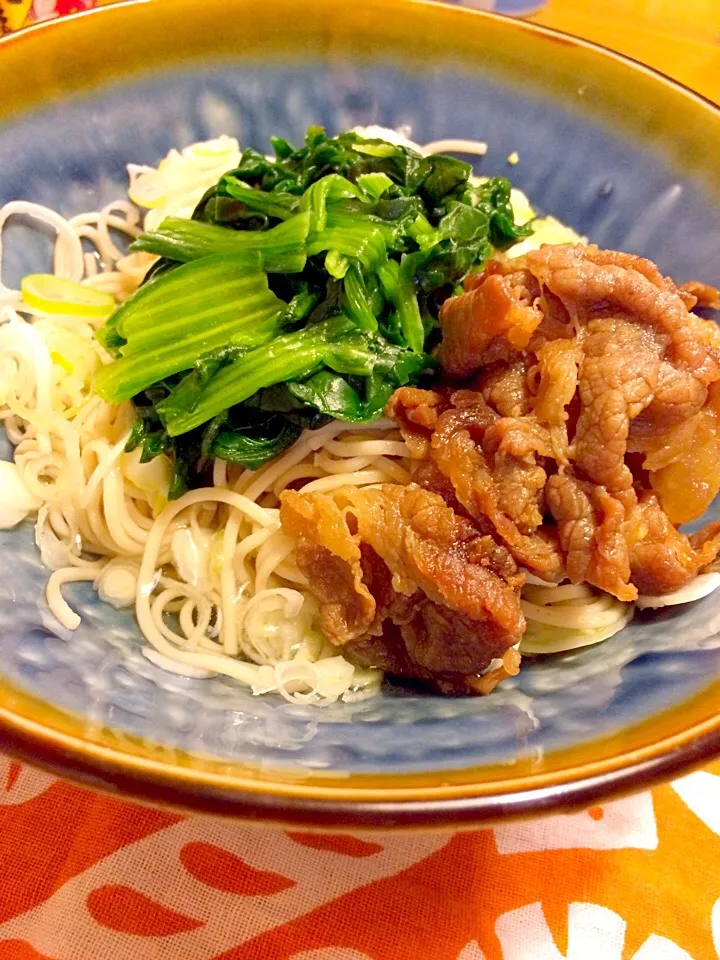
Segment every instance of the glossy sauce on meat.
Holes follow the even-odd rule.
[[[285,491],[281,496],[281,519],[285,530],[296,540],[296,559],[320,605],[322,632],[342,649],[343,656],[361,666],[379,666],[394,675],[430,681],[445,691],[471,691],[475,678],[516,643],[526,627],[518,599],[523,579],[508,551],[490,536],[481,534],[469,519],[457,515],[439,495],[412,483],[408,485],[386,484],[374,489],[343,487],[331,494]]]
[[[698,300],[705,306],[718,305],[718,291],[697,282],[678,287],[647,260],[627,254],[579,246],[545,246],[517,260],[490,263],[484,273],[468,278],[465,293],[445,302],[439,315],[443,338],[438,357],[449,380],[471,382],[475,397],[465,389],[436,391],[435,399],[423,398],[420,404],[437,412],[433,435],[424,437],[426,453],[472,517],[489,519],[498,537],[521,565],[548,580],[565,574],[574,582],[588,582],[624,600],[633,600],[639,592],[661,594],[681,587],[718,554],[720,538],[714,528],[695,538],[679,533],[677,526],[701,515],[720,491],[720,329],[691,312]],[[414,411],[419,398],[399,390],[391,401],[390,412],[407,432],[418,433]],[[497,443],[487,422],[491,415],[514,421],[504,436],[527,437],[527,443]],[[458,410],[475,409],[474,425],[458,423]],[[525,369],[524,396],[519,387],[521,369]]]

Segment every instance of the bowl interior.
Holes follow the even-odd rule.
[[[18,197],[45,204],[69,216],[125,196],[127,162],[156,163],[170,148],[227,133],[258,149],[267,149],[271,134],[300,140],[308,124],[323,124],[331,133],[369,122],[406,129],[417,142],[461,136],[487,140],[490,150],[476,166],[478,173],[510,176],[539,210],[554,214],[599,245],[647,255],[679,282],[696,278],[720,284],[720,200],[706,174],[715,161],[701,157],[692,173],[672,159],[654,105],[633,130],[613,123],[588,107],[588,98],[603,86],[588,55],[587,70],[561,98],[487,68],[481,59],[455,64],[449,54],[432,66],[398,61],[392,50],[340,60],[325,49],[295,61],[293,52],[266,54],[258,61],[239,56],[209,63],[197,58],[120,80],[20,112],[0,125],[0,204]],[[601,737],[607,744],[632,727],[700,696],[720,672],[720,603],[712,597],[685,608],[639,616],[624,632],[599,646],[544,660],[526,661],[518,678],[502,685],[489,698],[455,699],[389,690],[369,702],[318,709],[292,705],[278,698],[256,698],[227,679],[192,680],[164,673],[145,660],[131,613],[100,604],[88,584],[63,588],[84,622],[72,635],[51,617],[42,598],[46,572],[41,568],[29,525],[0,535],[0,672],[12,687],[80,718],[80,730],[90,739],[107,727],[130,743],[143,739],[163,746],[171,764],[175,751],[251,765],[260,771],[365,773],[395,778],[422,771],[438,784],[453,771],[500,766],[538,771],[552,752],[569,747],[584,752]],[[4,282],[13,284],[25,272],[47,269],[49,244],[44,236],[10,224],[4,237]],[[511,167],[506,158],[516,150],[521,162]],[[538,41],[537,59],[548,50]]]

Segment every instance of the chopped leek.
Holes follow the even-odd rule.
[[[69,314],[90,319],[101,319],[107,317],[116,305],[112,295],[52,274],[31,274],[24,277],[21,284],[21,290],[25,304],[46,314]]]

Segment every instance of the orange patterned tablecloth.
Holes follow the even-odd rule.
[[[718,960],[720,956],[720,763],[656,790],[579,813],[463,834],[323,836],[274,831],[154,810],[84,790],[0,756],[0,960],[450,960]],[[720,0],[552,0],[537,20],[615,44],[718,99],[720,95]],[[94,0],[0,0],[0,31],[96,5]]]
[[[332,836],[281,832],[150,809],[88,791],[0,758],[0,960],[425,960],[716,960],[720,955],[720,764],[652,791],[579,813],[462,834]]]

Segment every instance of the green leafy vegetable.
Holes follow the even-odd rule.
[[[308,214],[299,214],[267,231],[232,231],[216,225],[173,217],[166,218],[156,231],[144,233],[129,246],[130,251],[152,253],[171,260],[186,262],[214,255],[227,256],[245,252],[260,252],[263,269],[270,273],[298,273],[302,271],[306,263],[305,241],[309,232],[310,219]]]
[[[221,368],[209,382],[198,398],[193,394],[189,400],[184,379],[158,407],[157,411],[169,434],[173,437],[191,430],[233,406],[241,403],[262,388],[307,375],[321,365],[330,343],[353,327],[352,322],[341,315],[296,332],[277,337],[271,342],[245,353]]]
[[[366,331],[376,331],[378,327],[377,318],[367,294],[363,272],[357,264],[349,264],[344,277],[343,294],[343,304],[345,311],[357,324],[360,328]]]
[[[252,347],[269,340],[276,331],[287,306],[268,289],[267,275],[244,256],[220,256],[203,258],[160,277],[121,307],[110,320],[114,348],[119,355],[117,360],[101,370],[95,381],[95,389],[104,400],[117,403],[130,398],[155,383],[173,374],[192,368],[200,359],[218,351],[225,352],[230,347]]]
[[[311,406],[332,418],[350,422],[364,422],[363,402],[357,391],[346,378],[326,370],[322,370],[302,382],[291,382],[286,385],[291,396],[305,405]]]
[[[238,463],[250,469],[257,469],[270,459],[280,454],[297,440],[302,430],[300,424],[282,416],[273,415],[253,424],[244,424],[233,429],[220,429],[209,447],[212,455],[233,463]]]
[[[159,256],[140,289],[98,331],[97,337],[115,359],[97,375],[96,390],[105,399],[115,402],[132,398],[139,417],[127,448],[141,446],[143,461],[167,452],[175,463],[172,496],[197,482],[210,458],[217,457],[255,469],[293,443],[301,431],[334,419],[361,424],[378,418],[396,387],[418,382],[433,365],[430,355],[440,306],[470,270],[480,270],[494,248],[505,248],[531,232],[529,227],[515,224],[510,203],[510,183],[505,178],[471,181],[471,166],[448,156],[424,156],[410,148],[348,132],[332,139],[319,127],[309,127],[304,145],[296,149],[284,139],[273,138],[274,158],[246,149],[237,168],[227,173],[202,197],[190,221],[169,216],[155,230],[142,234],[130,248]]]

